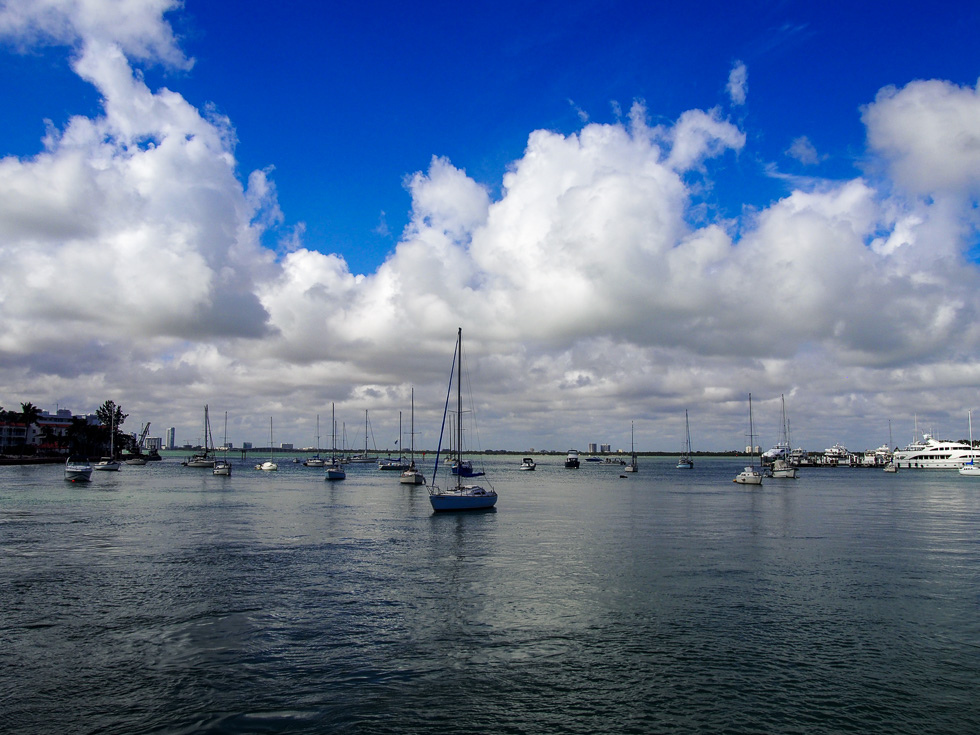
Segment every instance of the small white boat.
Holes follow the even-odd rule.
[[[763,476],[760,470],[754,466],[746,466],[733,480],[735,483],[747,485],[762,485]],[[753,458],[755,451],[754,434],[754,429],[752,419],[751,392],[749,395],[749,426],[750,454]]]
[[[259,464],[255,465],[255,469],[263,471],[278,471],[278,465],[274,461],[273,429],[272,418],[270,416],[270,459]]]
[[[425,483],[424,475],[417,469],[414,460],[414,389],[413,386],[411,401],[411,416],[410,433],[411,437],[410,448],[410,461],[408,467],[401,472],[399,479],[399,484],[414,485],[420,485]],[[401,439],[401,413],[400,416],[400,436],[399,443]]]
[[[739,484],[754,485],[762,485],[763,476],[755,467],[747,466],[732,481]]]
[[[536,464],[532,457],[524,457],[519,468],[520,470],[527,471],[532,471],[536,469]]]
[[[216,458],[213,467],[213,475],[220,476],[230,476],[232,473],[232,465],[227,459],[227,450],[228,446],[227,437],[227,410],[225,413],[223,447],[224,457],[220,459]]]
[[[424,476],[417,468],[414,463],[410,464],[409,468],[402,472],[399,478],[399,482],[402,484],[413,485],[419,485],[424,484],[425,480]]]
[[[110,452],[108,457],[101,457],[99,461],[93,465],[93,469],[99,471],[120,471],[121,463],[115,459],[114,445],[115,425],[115,405],[111,403],[110,422]]]
[[[775,479],[797,479],[798,473],[798,469],[794,466],[790,464],[784,459],[780,458],[775,460],[772,465],[771,473],[771,477]]]
[[[99,461],[92,465],[92,469],[98,471],[119,471],[121,464],[120,462],[110,457],[102,457]]]
[[[147,464],[147,460],[141,456],[133,457],[125,460],[125,464],[132,466],[144,466]]]
[[[576,469],[580,468],[579,452],[573,449],[568,451],[564,464],[565,468],[572,468]]]
[[[493,508],[498,498],[496,491],[492,487],[488,489],[478,485],[462,485],[462,474],[456,474],[456,485],[441,489],[435,484],[439,463],[439,452],[437,451],[432,479],[433,483],[428,489],[430,504],[435,512],[448,511],[479,510]],[[459,327],[454,363],[458,370],[457,381],[457,417],[462,417],[462,344],[461,329]],[[457,420],[456,453],[457,464],[462,463],[462,421]],[[443,428],[445,427],[445,413],[444,411]],[[449,396],[447,395],[447,407]]]
[[[65,480],[72,482],[86,482],[90,481],[93,468],[91,464],[87,459],[81,458],[69,457],[66,461],[64,472]]]
[[[980,466],[976,465],[972,457],[968,462],[964,462],[958,471],[960,475],[976,477],[980,477]],[[972,426],[972,409],[968,414],[971,452],[973,447]]]

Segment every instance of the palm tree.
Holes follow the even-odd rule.
[[[96,415],[107,438],[111,432],[118,435],[119,431],[119,427],[123,424],[128,415],[123,413],[121,407],[111,400],[107,400],[101,407],[96,410]],[[105,441],[106,445],[112,445],[111,438],[110,441]]]
[[[41,414],[41,410],[30,402],[21,403],[21,410],[20,417],[25,425],[25,447],[30,433],[30,426],[36,424]]]

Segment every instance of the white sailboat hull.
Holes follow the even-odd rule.
[[[497,500],[497,493],[492,490],[486,490],[480,486],[460,486],[461,487],[444,491],[437,489],[430,491],[429,500],[434,511],[475,510],[492,508]]]
[[[746,485],[762,485],[762,474],[751,468],[746,468],[734,478],[733,482]]]

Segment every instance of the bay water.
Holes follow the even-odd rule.
[[[0,732],[7,733],[759,733],[980,733],[980,481],[946,471],[802,470],[799,480],[768,480],[760,489],[732,484],[738,459],[698,459],[692,471],[674,469],[675,458],[641,457],[639,474],[624,475],[620,466],[584,462],[579,470],[564,470],[561,456],[539,457],[536,472],[518,472],[520,456],[493,456],[484,467],[500,498],[494,511],[433,515],[424,488],[399,485],[396,473],[351,464],[345,481],[325,482],[322,470],[282,461],[276,474],[237,464],[230,479],[180,465],[176,459],[94,475],[91,484],[66,483],[61,465],[0,467]]]

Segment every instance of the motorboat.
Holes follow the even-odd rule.
[[[580,468],[579,451],[572,449],[568,451],[564,464],[565,468],[572,468],[576,469]]]
[[[428,487],[430,504],[435,512],[472,510],[486,510],[494,507],[499,497],[493,487],[471,484],[463,484],[463,473],[456,474],[455,486],[449,485],[445,488],[440,488],[436,483],[439,464],[439,452],[441,448],[441,433],[439,450],[437,450],[432,478],[432,485]],[[457,417],[463,416],[462,401],[462,331],[459,327],[453,365],[456,373]],[[457,467],[462,466],[462,421],[457,420],[455,450]],[[447,391],[446,407],[444,411],[442,431],[444,430],[448,411],[449,394]],[[449,390],[453,388],[451,376]]]
[[[220,476],[231,476],[232,472],[232,464],[225,459],[218,459],[214,462],[213,469],[213,475]]]
[[[524,457],[521,462],[519,469],[523,471],[534,471],[536,468],[536,464],[532,457]]]
[[[980,460],[980,452],[965,442],[937,440],[928,434],[924,434],[922,441],[914,441],[901,450],[896,451],[893,456],[893,462],[898,468],[915,469],[957,469]]]
[[[86,482],[90,481],[93,468],[91,464],[87,459],[74,457],[70,456],[66,461],[64,472],[65,480],[72,482]]]

